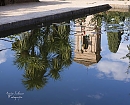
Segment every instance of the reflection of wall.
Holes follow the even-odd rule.
[[[89,16],[85,19],[85,22],[82,22],[82,26],[80,22],[80,26],[81,25],[80,27],[78,23],[76,24],[77,28],[76,26],[76,31],[77,33],[75,35],[75,55],[74,60],[79,63],[81,63],[87,66],[91,65],[92,64],[97,63],[101,58],[100,52],[101,50],[100,42],[101,40],[101,35],[95,31],[94,26],[90,26],[90,24],[89,23],[92,17],[92,16],[93,15]],[[86,43],[88,46],[86,49],[85,44]],[[85,42],[85,37],[86,37],[86,41]],[[88,35],[89,37],[89,38],[87,37]],[[87,40],[87,43],[86,42]]]

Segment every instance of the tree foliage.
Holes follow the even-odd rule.
[[[64,68],[69,66],[72,62],[72,53],[71,42],[69,38],[70,27],[66,25],[59,25],[53,24],[55,25],[45,26],[47,27],[38,28],[19,34],[14,36],[15,41],[12,44],[12,48],[14,52],[15,50],[15,56],[14,65],[15,65],[20,69],[24,69],[25,71],[23,76],[24,78],[22,81],[25,86],[27,90],[39,89],[43,87],[47,82],[47,81],[50,77],[57,80],[58,79],[60,78],[60,74],[59,73]]]
[[[121,40],[121,33],[119,32],[115,33],[117,32],[113,33],[114,32],[108,32],[107,34],[108,40],[109,50],[114,53],[116,53],[118,50]]]

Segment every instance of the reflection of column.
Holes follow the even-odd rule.
[[[97,32],[98,30],[95,31],[94,26],[90,26],[90,24],[88,23],[92,17],[93,16],[89,16],[86,18],[86,22],[82,23],[82,26],[79,26],[78,22],[76,25],[77,26],[76,29],[77,34],[75,34],[75,55],[74,60],[79,63],[81,63],[87,66],[92,65],[90,64],[97,63],[101,58],[100,52],[101,50],[101,43],[100,45],[101,39],[101,35]],[[87,45],[88,43],[88,47]],[[80,30],[82,31],[79,31]]]

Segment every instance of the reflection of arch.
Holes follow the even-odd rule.
[[[88,24],[90,23],[86,23],[89,22],[92,17],[93,16],[89,16],[86,18],[86,22],[84,22],[83,21],[81,26],[78,25],[80,24],[77,24],[75,25],[79,27],[76,27],[76,32],[79,32],[75,34],[75,55],[74,60],[77,62],[85,65],[88,66],[92,64],[97,63],[101,58],[100,52],[101,50],[101,43],[100,45],[101,39],[101,35],[97,32],[101,30],[100,29],[96,29],[95,31],[94,26],[93,27]]]

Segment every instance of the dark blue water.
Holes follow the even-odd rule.
[[[64,33],[63,29],[66,30],[68,29],[62,27],[60,31],[59,23],[56,28],[59,33],[53,34],[59,36],[54,37],[54,43],[50,38],[52,34],[48,33],[47,42],[43,39],[42,35],[37,33],[39,36],[34,44],[29,45],[35,46],[33,50],[32,47],[22,46],[22,48],[18,47],[13,47],[13,43],[22,40],[22,37],[20,40],[19,36],[22,36],[22,33],[14,35],[13,38],[8,37],[0,39],[0,84],[0,105],[130,105],[130,87],[129,58],[129,46],[130,42],[129,37],[129,33],[124,31],[118,38],[120,39],[118,48],[111,48],[108,42],[109,38],[108,33],[105,28],[107,23],[102,22],[101,28],[96,35],[91,33],[92,37],[87,30],[85,34],[84,31],[78,33],[78,23],[74,24],[74,20],[70,20],[72,21],[62,26],[70,27],[70,31],[69,34],[71,34],[67,40],[68,45],[65,44],[63,40],[66,40],[66,38],[60,38],[60,32],[65,35],[69,33]],[[87,50],[84,46],[83,53],[80,46],[79,49],[81,49],[77,52],[74,46],[76,46],[76,35],[82,36],[88,34],[89,34],[89,42]],[[52,61],[57,57],[59,64],[55,70],[55,62]],[[77,61],[75,60],[76,52],[80,54]],[[90,49],[93,50],[93,46],[96,46],[96,50],[90,52]],[[38,63],[34,60],[30,61],[35,57],[38,59]],[[22,56],[22,54],[23,49],[28,51],[28,55],[26,51]],[[52,29],[56,30],[49,26],[49,32],[52,32]],[[80,25],[84,26],[84,22],[83,19],[78,19],[83,21]],[[45,27],[39,32],[44,33]],[[36,62],[36,65],[30,66],[32,63]],[[23,60],[29,56],[31,56],[29,59]],[[116,42],[111,41],[111,43],[115,43],[114,47],[115,45],[116,47]],[[40,52],[39,48],[43,48],[44,49]],[[47,70],[45,71],[39,67],[42,67]],[[26,85],[22,82],[27,80]],[[82,41],[79,41],[79,46],[81,45]],[[16,58],[23,58],[21,61]],[[25,64],[21,67],[19,67],[20,64]],[[24,35],[30,35],[31,31],[28,31],[29,34]],[[68,55],[64,55],[66,50]],[[94,58],[95,54],[99,57]],[[61,48],[67,49],[62,51]],[[96,36],[100,34],[100,38]],[[28,76],[27,72],[31,73]],[[46,68],[41,66],[43,64]],[[121,31],[126,29],[125,27]],[[35,32],[32,34],[35,36]],[[93,36],[95,38],[92,41]],[[35,54],[32,54],[34,50]],[[86,19],[85,21],[90,21]],[[56,45],[59,43],[61,45]],[[92,49],[90,48],[92,44]],[[48,58],[44,60],[47,56]],[[84,54],[84,57],[81,56]],[[97,40],[99,41],[97,44]],[[26,77],[22,75],[26,75]],[[49,42],[52,41],[52,43]]]

